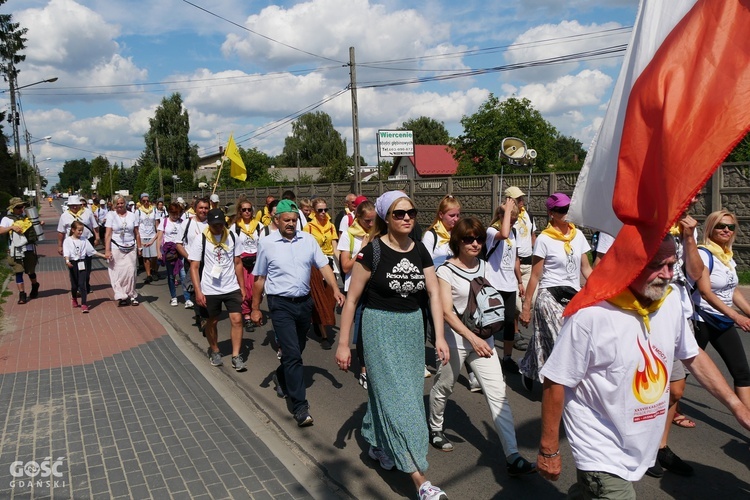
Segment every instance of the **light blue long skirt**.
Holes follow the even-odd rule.
[[[398,469],[407,473],[428,470],[427,455],[429,437],[424,404],[424,331],[421,311],[399,313],[365,308],[363,313],[362,328],[364,355],[367,368],[368,390],[368,407],[362,423],[362,436],[373,446],[382,448],[394,461]]]

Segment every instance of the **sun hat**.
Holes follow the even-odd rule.
[[[385,192],[376,199],[375,208],[377,214],[381,219],[386,220],[389,208],[398,198],[408,198],[408,195],[402,191],[398,190],[394,190]]]
[[[556,208],[566,207],[570,205],[571,200],[566,194],[562,193],[554,193],[548,197],[545,203],[547,210],[552,210]]]
[[[506,198],[510,198],[517,199],[517,198],[525,196],[525,193],[520,189],[516,186],[510,186],[505,190],[504,194]]]
[[[149,194],[145,192],[143,193],[141,193],[139,197],[139,200],[141,200],[145,197],[150,198]]]
[[[218,203],[220,200],[218,195],[216,194],[212,194],[210,197],[210,201],[214,203]]]
[[[82,204],[80,199],[78,195],[70,195],[67,201],[67,205],[69,206],[74,205],[80,205]]]
[[[104,205],[108,202],[104,199],[100,199],[99,204]]]
[[[8,211],[12,211],[14,209],[18,206],[21,205],[25,207],[28,206],[28,203],[23,201],[24,200],[19,197],[14,197],[10,199],[9,204]]]

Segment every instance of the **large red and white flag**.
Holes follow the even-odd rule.
[[[579,309],[616,295],[631,283],[656,252],[664,235],[723,160],[750,129],[750,0],[642,0],[628,50],[610,103],[600,130],[589,151],[572,198],[570,217],[574,222],[616,235],[615,242],[565,312],[567,316]]]

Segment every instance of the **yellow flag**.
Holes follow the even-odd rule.
[[[241,181],[245,181],[247,177],[246,168],[242,159],[238,148],[233,139],[233,135],[231,134],[226,148],[225,155],[231,162],[230,176]]]

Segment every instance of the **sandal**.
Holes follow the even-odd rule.
[[[695,428],[696,426],[695,422],[691,420],[683,414],[676,412],[674,417],[672,423],[680,427],[685,428]]]
[[[444,452],[448,452],[453,451],[453,446],[442,431],[430,431],[430,444],[437,449]]]

